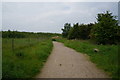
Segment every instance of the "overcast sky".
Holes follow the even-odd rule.
[[[75,23],[80,22],[78,23],[83,23],[87,24],[88,23],[92,23],[96,21],[95,17],[96,17],[98,13],[105,12],[106,10],[110,11],[115,15],[117,16],[118,14],[118,3],[116,2],[3,2],[2,5],[2,30],[9,30],[7,29],[14,30],[22,31],[39,32],[46,32],[59,33],[63,32],[61,30],[62,27],[63,29],[64,24],[68,22],[69,23]]]

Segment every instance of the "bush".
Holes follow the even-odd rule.
[[[89,37],[91,29],[94,24],[91,23],[86,25],[84,24],[80,24],[80,25],[77,23],[72,26],[74,27],[71,27],[68,35],[68,39],[89,39],[91,37]]]
[[[98,44],[115,44],[119,41],[117,41],[120,37],[120,35],[117,33],[120,31],[120,27],[118,25],[118,21],[114,18],[116,17],[111,15],[113,14],[107,11],[106,13],[102,13],[97,15],[97,19],[98,23],[95,24],[91,31],[91,36],[92,34],[91,38],[95,40]]]
[[[52,41],[56,41],[56,39],[52,39]]]
[[[66,38],[68,37],[69,31],[71,27],[71,24],[67,23],[65,23],[63,30],[62,28],[63,33],[62,31],[62,36]]]

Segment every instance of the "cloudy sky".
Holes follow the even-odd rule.
[[[3,2],[2,5],[2,30],[9,30],[7,29],[14,30],[22,31],[37,32],[48,32],[57,33],[61,33],[61,28],[63,28],[64,24],[68,22],[69,23],[75,23],[80,22],[78,23],[83,23],[87,24],[88,23],[92,23],[96,21],[95,17],[96,17],[98,13],[105,12],[106,10],[110,11],[115,15],[117,16],[118,14],[118,3],[116,2]]]

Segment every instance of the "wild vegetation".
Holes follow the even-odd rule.
[[[5,78],[31,78],[35,76],[40,70],[43,66],[44,62],[46,61],[48,56],[49,56],[53,46],[52,42],[50,38],[52,36],[58,35],[60,34],[43,33],[34,33],[26,32],[10,31],[3,31],[2,37],[3,35],[2,42],[2,77]]]
[[[64,39],[55,39],[58,41],[64,43],[65,46],[72,48],[81,53],[87,54],[90,58],[91,61],[93,62],[100,68],[107,72],[109,76],[111,76],[113,78],[118,78],[120,74],[118,71],[120,68],[118,65],[118,45],[100,45],[94,44],[89,40],[69,40],[62,38]],[[96,52],[94,50],[95,48],[99,50],[100,51]]]
[[[36,32],[37,33],[31,32],[25,32],[13,31],[10,30],[6,31],[2,31],[2,38],[39,38],[43,39],[52,37],[53,36],[61,36],[61,34],[55,33],[48,33]]]
[[[70,23],[65,23],[63,30],[62,28],[63,34],[62,32],[63,36],[64,37],[70,39],[84,39],[82,40],[88,39],[92,39],[95,43],[100,44],[118,44],[118,43],[120,39],[120,26],[118,26],[118,21],[115,16],[111,15],[113,14],[107,11],[105,12],[107,13],[102,13],[98,14],[96,20],[97,18],[97,22],[88,24],[80,24],[79,26],[79,23],[74,24],[73,27],[72,27]]]
[[[64,28],[61,30],[63,31],[62,36],[64,37],[63,39],[58,37],[57,37],[53,40],[56,40],[60,42],[62,42],[67,46],[74,49],[79,52],[84,53],[90,56],[90,60],[94,62],[99,67],[106,71],[112,78],[118,78],[120,74],[119,72],[118,59],[118,47],[120,39],[120,26],[118,26],[118,22],[115,16],[112,16],[112,13],[111,13],[107,11],[106,13],[101,13],[97,15],[97,22],[88,24],[83,24],[75,23],[72,27],[70,23],[65,23]],[[50,53],[52,49],[53,45],[51,40],[50,38],[54,36],[61,36],[60,34],[44,33],[23,32],[16,31],[13,31],[7,30],[9,31],[2,31],[2,51],[3,57],[2,66],[3,66],[2,70],[3,78],[30,78],[34,76],[39,72]],[[94,48],[98,49],[100,51],[98,52],[94,52]]]
[[[63,33],[62,34],[64,38],[62,39],[56,39],[57,41],[62,42],[63,42],[65,46],[72,48],[79,52],[84,53],[90,56],[90,60],[95,63],[96,63],[97,66],[101,68],[105,71],[113,78],[119,78],[120,72],[119,73],[120,68],[118,62],[118,50],[120,38],[120,26],[118,26],[118,19],[117,21],[116,16],[113,16],[111,12],[106,11],[105,13],[99,13],[97,16],[97,22],[88,24],[80,24],[79,26],[79,23],[74,24],[73,27],[72,27],[70,23],[65,23],[63,30],[62,28]],[[94,49],[97,49],[98,51],[99,52],[95,52]],[[65,38],[67,39],[64,39]]]

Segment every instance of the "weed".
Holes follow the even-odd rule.
[[[2,58],[3,56],[2,65],[2,77],[5,78],[30,78],[34,77],[37,73],[39,73],[41,68],[43,67],[44,63],[47,59],[47,58],[50,54],[53,45],[51,40],[39,40],[39,41],[35,39],[31,39],[33,40],[31,42],[32,46],[29,46],[29,43],[27,39],[26,38],[24,39],[14,39],[15,44],[14,49],[14,53],[12,52],[11,39],[5,39],[4,37],[2,45],[3,52],[1,53],[3,53]]]

